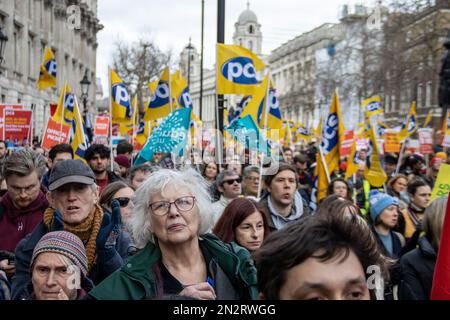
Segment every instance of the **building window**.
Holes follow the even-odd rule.
[[[253,25],[250,25],[249,28],[249,34],[253,34],[254,33],[254,29]]]
[[[385,99],[385,113],[388,113],[386,114],[390,113],[390,101],[388,96],[386,94]]]
[[[254,42],[250,41],[248,43],[248,49],[252,51],[253,51],[253,43]]]
[[[426,94],[426,100],[425,102],[427,107],[431,107],[432,105],[432,83],[430,80],[428,83],[427,81]]]
[[[419,108],[423,107],[423,102],[422,98],[423,90],[423,85],[421,84],[419,84],[417,90],[417,105]]]
[[[391,98],[391,112],[395,112],[397,109],[396,103],[396,99],[395,95],[392,95]]]

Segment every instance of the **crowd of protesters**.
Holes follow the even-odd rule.
[[[431,156],[428,167],[425,157],[419,154],[385,154],[384,165],[388,180],[383,188],[375,188],[363,177],[367,151],[359,150],[359,170],[349,181],[345,180],[346,160],[342,159],[339,171],[333,172],[326,198],[314,206],[314,177],[317,149],[313,143],[293,149],[283,147],[277,167],[261,176],[263,167],[233,158],[221,167],[211,157],[200,163],[175,168],[169,154],[155,154],[154,161],[138,166],[132,165],[135,153],[131,144],[123,142],[118,145],[112,160],[110,148],[103,145],[92,145],[86,150],[84,159],[75,160],[71,146],[64,144],[53,147],[47,154],[37,147],[8,152],[4,142],[0,140],[0,300],[120,300],[169,299],[178,296],[190,299],[210,300],[296,299],[307,300],[379,300],[430,299],[434,271],[447,203],[446,197],[429,202],[440,165],[450,160],[445,152],[438,150]],[[367,279],[377,270],[375,285]]]

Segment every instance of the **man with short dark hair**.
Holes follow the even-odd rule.
[[[276,174],[265,176],[265,186],[268,193],[260,202],[260,209],[267,217],[269,228],[274,231],[281,229],[287,225],[288,223],[309,215],[310,213],[308,206],[300,194],[297,190],[298,180],[296,168],[286,163],[280,163]]]
[[[385,170],[386,174],[388,177],[388,179],[392,178],[395,174],[398,162],[398,158],[395,154],[391,153],[387,153],[384,158]]]
[[[221,195],[219,201],[212,203],[212,210],[214,219],[214,223],[218,221],[224,210],[229,203],[240,196],[242,191],[242,184],[241,186],[242,179],[233,171],[224,170],[220,173],[216,179],[216,183],[217,189]]]
[[[254,256],[258,273],[258,285],[261,299],[275,300],[374,300],[381,296],[383,279],[387,272],[386,260],[379,250],[367,224],[358,216],[325,212],[316,216],[311,216],[291,224],[284,229],[271,234],[257,251]],[[374,274],[373,267],[377,267],[378,273]]]
[[[94,173],[95,174],[96,182],[99,188],[99,193],[101,193],[108,184],[121,180],[115,173],[108,171],[109,164],[110,158],[110,149],[103,145],[98,144],[94,144],[87,149],[85,153],[85,159]]]
[[[242,182],[243,195],[246,197],[258,197],[259,186],[260,178],[260,171],[259,167],[255,166],[247,166],[243,171],[243,184]]]
[[[287,147],[283,147],[282,149],[284,161],[289,164],[292,164],[293,157],[293,153],[291,148]]]
[[[42,186],[43,186],[48,189],[48,181],[50,176],[51,170],[51,168],[59,162],[66,160],[73,159],[74,155],[73,148],[68,144],[58,144],[51,148],[49,152],[49,157],[48,166],[50,170],[44,175],[41,182]]]
[[[126,141],[121,141],[117,146],[116,152],[118,157],[119,156],[122,155],[127,157],[130,162],[132,161],[133,157],[133,145],[129,143]]]
[[[121,211],[119,202],[114,200],[111,205],[111,213],[98,205],[98,189],[95,183],[95,176],[91,169],[80,160],[67,160],[57,163],[52,171],[49,182],[49,192],[47,196],[51,206],[45,211],[41,223],[25,238],[18,244],[15,252],[16,256],[16,265],[17,271],[13,281],[12,295],[14,300],[21,299],[27,291],[27,287],[31,284],[31,264],[33,251],[39,241],[44,235],[54,231],[66,231],[74,234],[80,238],[85,246],[88,260],[88,276],[96,285],[122,266],[123,262],[131,252],[132,247],[129,236],[122,232]]]
[[[41,189],[40,180],[45,170],[45,160],[43,156],[38,154],[30,149],[23,149],[14,153],[6,159],[3,169],[3,175],[7,184],[7,192],[0,202],[0,249],[14,254],[17,244],[28,234],[32,232],[42,219],[43,215],[49,204],[44,193]],[[0,261],[0,269],[4,270],[9,276],[13,275],[15,271],[14,265],[10,265],[7,260]]]

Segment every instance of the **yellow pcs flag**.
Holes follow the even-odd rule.
[[[406,125],[405,123],[399,133],[399,137],[400,141],[402,141],[410,136],[418,129],[418,125],[416,109],[416,103],[415,100],[412,104],[410,111],[407,118]]]
[[[171,113],[171,95],[170,76],[169,69],[170,68],[166,67],[163,72],[161,77],[156,87],[152,93],[151,91],[151,97],[147,109],[145,113],[144,120],[147,121],[159,119],[165,117]]]
[[[315,174],[317,178],[317,192],[316,199],[317,199],[316,203],[319,204],[323,199],[327,197],[327,192],[329,184],[328,181],[328,177],[324,166],[324,162],[321,153],[320,149],[319,152],[317,156],[317,160],[316,165]]]
[[[72,121],[74,117],[74,110],[75,98],[73,93],[71,93],[71,89],[67,83],[61,90],[59,101],[55,112],[52,118],[56,122],[61,124],[61,122],[65,125],[72,126]],[[63,116],[64,120],[60,121]]]
[[[333,96],[333,98],[328,116],[323,126],[322,135],[322,142],[321,146],[327,167],[330,174],[335,170],[339,168],[340,150],[341,140],[345,132],[345,129],[342,121],[342,117],[340,107],[339,99],[336,90]]]
[[[369,118],[375,115],[382,114],[383,110],[381,104],[381,100],[380,96],[376,96],[362,101],[362,108],[364,109],[366,117]]]
[[[39,90],[44,90],[48,88],[57,86],[57,63],[53,52],[50,47],[46,47],[45,50],[43,61],[40,67],[40,71],[39,78],[37,84]]]
[[[431,127],[432,123],[431,123],[433,116],[433,111],[431,110],[430,109],[429,113],[428,113],[423,125],[423,128],[433,128]]]
[[[347,168],[345,178],[346,181],[359,171],[359,166],[357,158],[358,158],[358,154],[356,144],[356,139],[354,139],[353,142],[352,146],[351,153],[348,159]]]
[[[112,122],[115,123],[129,122],[132,117],[132,112],[133,114],[131,103],[130,96],[127,89],[124,84],[122,80],[113,69],[110,69],[110,86],[111,102]]]
[[[259,83],[256,76],[257,73],[265,68],[265,65],[256,54],[249,50],[238,45],[233,45],[217,44],[217,94],[235,94],[252,95],[258,88]]]
[[[369,133],[370,134],[369,149],[367,153],[368,160],[365,167],[364,176],[372,186],[377,188],[381,187],[385,184],[387,180],[387,176],[383,168],[374,129],[372,126]]]
[[[127,134],[131,136],[134,134],[133,130],[137,130],[138,125],[137,113],[138,115],[137,109],[138,109],[136,97],[134,97],[131,104],[132,110],[132,117],[127,121],[121,122],[119,126],[119,131],[122,136],[127,135]]]
[[[86,151],[88,147],[88,143],[87,138],[85,135],[83,120],[80,111],[78,103],[76,97],[74,99],[74,120],[72,123],[71,141],[70,143],[74,151],[74,158],[84,160],[85,151]]]

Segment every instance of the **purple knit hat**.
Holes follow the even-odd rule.
[[[37,256],[42,253],[51,252],[60,254],[66,257],[75,265],[79,268],[83,276],[86,277],[88,269],[88,261],[84,245],[80,238],[74,234],[64,231],[58,231],[56,232],[51,232],[44,235],[35,246],[32,257],[31,264],[32,267]]]

